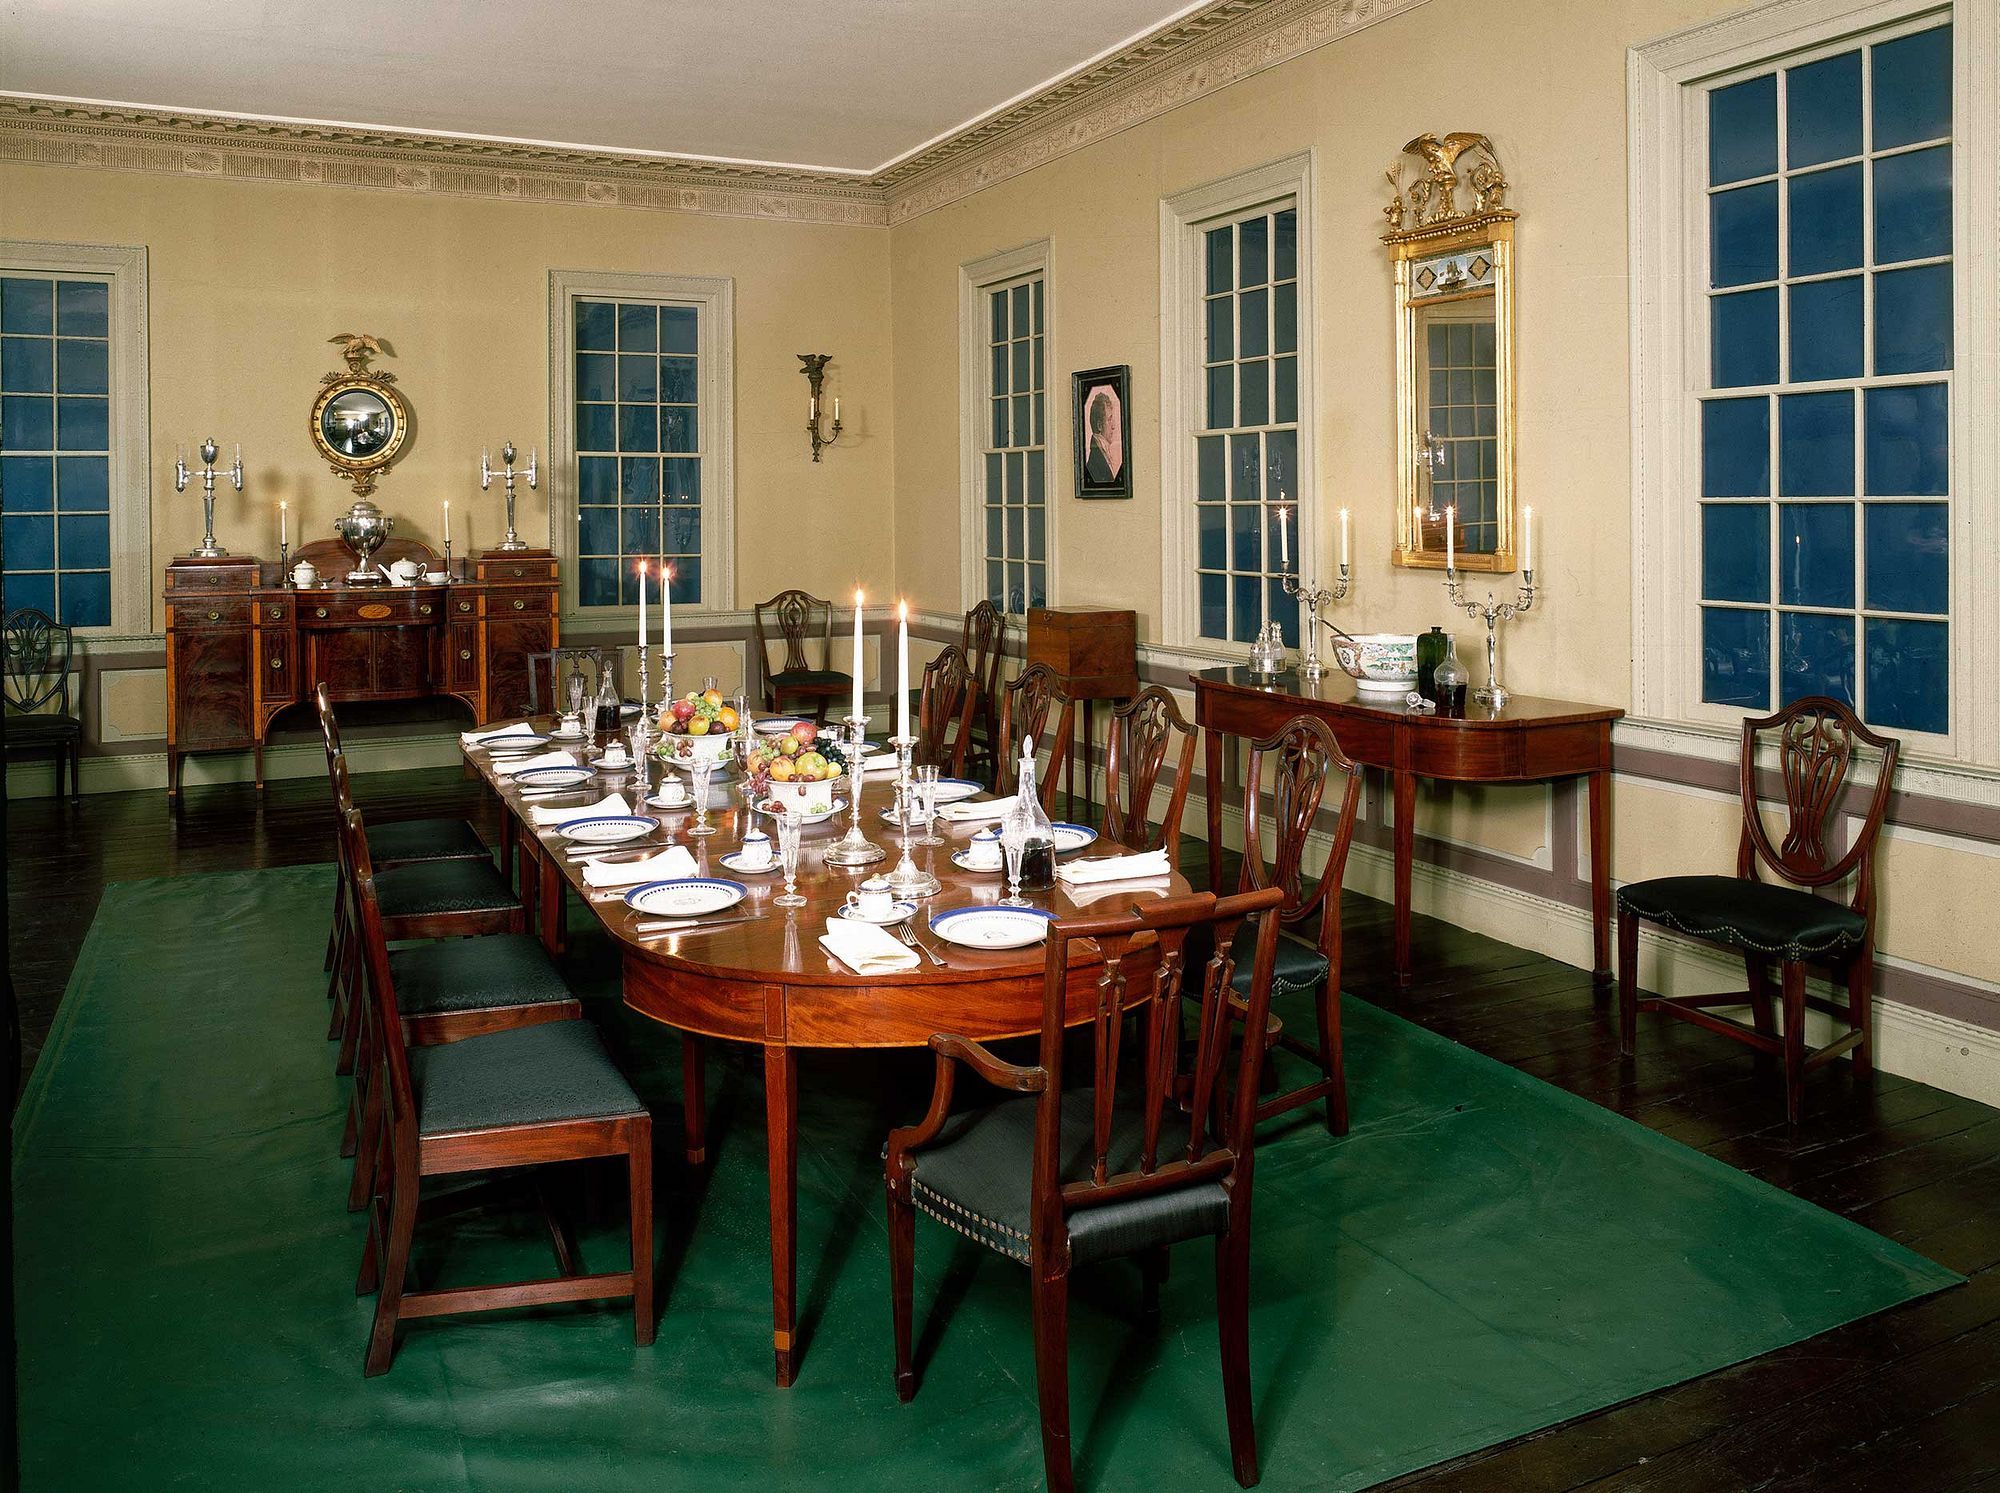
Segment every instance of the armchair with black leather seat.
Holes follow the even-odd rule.
[[[1620,1051],[1628,1058],[1635,1053],[1638,1012],[1661,1011],[1783,1059],[1788,1123],[1796,1127],[1802,1116],[1805,1072],[1850,1051],[1857,1080],[1871,1072],[1874,891],[1874,853],[1899,755],[1899,742],[1869,730],[1847,705],[1830,697],[1802,697],[1775,714],[1743,721],[1738,785],[1743,819],[1735,876],[1681,875],[1630,883],[1618,889]],[[1748,991],[1666,998],[1638,991],[1638,940],[1642,921],[1740,952],[1748,973]],[[1849,785],[1860,745],[1881,754],[1866,816],[1838,856],[1828,836],[1829,823],[1838,813],[1853,819]],[[1786,806],[1782,838],[1775,842],[1763,819],[1758,768],[1759,741],[1766,731],[1775,735],[1775,766]],[[1807,1052],[1803,1022],[1808,1007],[1842,1018],[1847,1030],[1824,1047]],[[1807,993],[1807,968],[1825,968],[1845,981],[1846,1001],[1839,1004]],[[1783,1028],[1774,1025],[1770,965],[1779,965]],[[1749,1005],[1750,1026],[1715,1013],[1714,1008]],[[1817,894],[1853,878],[1853,890],[1846,902]],[[1776,882],[1760,879],[1760,866],[1775,874]]]

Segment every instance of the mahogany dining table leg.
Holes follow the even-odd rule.
[[[1223,894],[1221,866],[1222,836],[1222,796],[1223,744],[1220,732],[1211,727],[1204,732],[1204,760],[1208,874],[1209,890],[1218,896]]]
[[[797,1071],[795,1050],[781,1043],[770,1043],[764,1049],[767,1116],[767,1161],[769,1180],[775,1375],[778,1387],[789,1387],[795,1378],[797,1175]]]
[[[1593,937],[1593,978],[1596,988],[1608,988],[1612,981],[1610,951],[1611,941],[1610,848],[1610,771],[1604,767],[1588,774],[1589,819]]]
[[[1415,827],[1416,773],[1405,770],[1392,771],[1393,797],[1394,926],[1393,971],[1397,990],[1406,992],[1412,985],[1411,954],[1411,888]]]
[[[537,916],[544,944],[551,954],[560,955],[566,948],[566,903],[567,881],[550,858],[550,851],[543,846],[539,852],[543,862],[539,869],[540,900]]]
[[[691,1167],[704,1164],[706,1156],[705,1133],[705,1041],[699,1034],[684,1030],[682,1037],[684,1131],[685,1160]]]

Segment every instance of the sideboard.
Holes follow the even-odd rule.
[[[273,720],[294,705],[309,705],[315,686],[324,681],[335,701],[387,701],[447,695],[465,702],[475,723],[528,712],[530,657],[551,650],[559,640],[557,561],[546,549],[487,553],[457,566],[450,580],[439,584],[351,586],[335,580],[301,589],[256,557],[178,558],[167,566],[164,591],[168,705],[168,795],[178,797],[185,755],[196,752],[249,749],[254,753],[256,784],[263,787],[263,752]],[[392,542],[390,548],[430,563],[428,551]],[[337,575],[346,567],[323,562],[321,571]]]

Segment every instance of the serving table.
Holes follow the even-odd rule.
[[[796,1311],[797,1142],[800,1107],[796,1053],[801,1048],[920,1048],[938,1031],[986,1041],[1038,1033],[1042,1025],[1044,944],[1007,952],[977,952],[948,944],[928,931],[928,916],[951,907],[997,903],[1005,893],[1002,875],[960,872],[948,858],[978,827],[941,824],[933,869],[943,889],[922,903],[913,924],[920,940],[942,963],[923,957],[913,971],[861,976],[835,961],[817,941],[851,889],[874,868],[829,868],[821,856],[843,833],[842,815],[806,828],[797,888],[809,903],[789,910],[771,906],[784,884],[778,872],[745,877],[719,867],[719,857],[738,848],[748,815],[731,780],[727,808],[710,811],[719,833],[701,839],[685,834],[693,812],[634,809],[661,818],[662,830],[630,848],[655,852],[674,842],[688,847],[700,874],[736,879],[748,888],[748,898],[723,916],[757,913],[757,919],[700,933],[646,936],[619,893],[590,888],[562,838],[533,824],[530,808],[564,800],[524,798],[481,750],[466,755],[502,802],[523,868],[522,896],[546,944],[559,948],[568,891],[580,896],[621,951],[624,1001],[631,1009],[682,1032],[686,1155],[694,1165],[705,1160],[702,1043],[712,1037],[761,1047],[766,1094],[775,1378],[787,1387],[797,1372]],[[1185,894],[1191,889],[1178,873],[1163,881],[1027,894],[1032,904],[1066,916],[1117,905],[1116,900]],[[1095,979],[1080,968],[1071,994],[1070,1025],[1091,1019]],[[616,788],[633,797],[634,778],[604,780],[581,791],[575,802],[584,807]],[[863,819],[878,840],[895,836],[869,802]],[[1123,852],[1102,838],[1078,854],[1084,858]],[[912,1094],[913,1116],[926,1096]]]
[[[1374,697],[1359,695],[1347,674],[1337,671],[1310,682],[1293,670],[1265,677],[1240,666],[1195,672],[1196,723],[1204,730],[1210,877],[1213,889],[1219,891],[1224,735],[1257,738],[1271,735],[1296,713],[1324,719],[1350,760],[1389,771],[1393,787],[1394,881],[1394,976],[1399,989],[1411,985],[1411,876],[1417,779],[1497,785],[1583,776],[1588,783],[1594,976],[1601,987],[1610,983],[1610,810],[1611,728],[1622,708],[1513,694],[1499,710],[1469,704],[1464,718],[1411,711],[1402,695]]]

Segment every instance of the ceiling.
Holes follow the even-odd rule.
[[[579,0],[0,0],[0,92],[297,123],[335,124],[483,139],[869,175],[1207,4],[1208,0]]]

